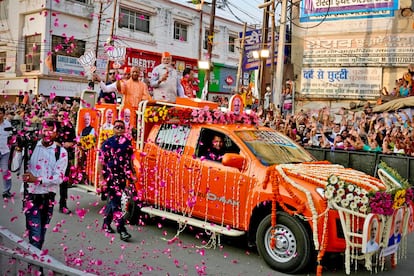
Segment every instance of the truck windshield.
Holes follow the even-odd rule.
[[[315,161],[315,159],[305,150],[287,137],[275,131],[261,130],[241,130],[234,133],[243,141],[263,165],[268,166],[276,164],[297,163]]]

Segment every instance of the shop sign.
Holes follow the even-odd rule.
[[[356,19],[364,19],[378,17],[390,17],[394,16],[394,11],[398,9],[398,0],[312,0],[302,1],[300,12],[300,22],[310,22],[323,20],[326,21],[333,20]]]
[[[74,57],[60,55],[56,55],[56,72],[60,73],[71,74],[81,75],[84,71],[84,69],[80,63],[78,62],[78,58]]]
[[[305,37],[303,64],[313,66],[317,65],[326,66],[376,66],[399,67],[414,63],[414,50],[412,46],[414,43],[414,36],[411,34],[394,34],[376,33],[368,36],[362,35],[332,36],[312,36]]]
[[[303,68],[302,70],[300,95],[304,97],[313,98],[356,99],[360,98],[369,99],[377,99],[380,94],[382,77],[382,72],[381,68],[367,67],[337,67],[323,68],[313,67],[311,68]]]

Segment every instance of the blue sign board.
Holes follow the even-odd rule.
[[[262,49],[269,49],[269,57],[266,61],[266,65],[269,66],[271,65],[271,39],[272,37],[270,32],[267,39],[265,44],[262,43],[262,29],[255,29],[257,30],[246,31],[245,35],[244,54],[243,53],[242,67],[243,71],[249,71],[258,69],[260,64],[260,58],[254,58],[253,54],[254,50],[259,52]],[[274,62],[276,65],[277,61],[277,52],[278,47],[279,35],[275,33],[275,43]],[[244,34],[241,31],[238,36],[242,39]],[[287,49],[285,45],[285,57],[287,54]]]

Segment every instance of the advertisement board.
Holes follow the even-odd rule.
[[[330,67],[328,68],[316,67],[310,68],[302,68],[301,79],[302,79],[300,92],[302,97],[315,98],[355,99],[361,98],[368,99],[376,99],[380,94],[382,79],[382,69],[373,67]]]
[[[300,17],[300,22],[330,21],[333,20],[356,19],[383,17],[394,17],[394,10],[398,10],[398,0],[365,0],[361,1],[351,0],[337,0],[333,1],[329,0],[301,0]]]

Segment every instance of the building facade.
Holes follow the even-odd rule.
[[[294,51],[292,55],[292,61],[296,78],[296,110],[305,109],[317,109],[323,106],[328,106],[332,108],[349,107],[351,103],[373,102],[385,93],[384,87],[390,93],[396,85],[396,81],[408,72],[408,66],[414,62],[413,47],[414,39],[412,9],[412,0],[397,0],[385,1],[385,0],[357,2],[353,1],[293,1],[292,10],[293,30],[292,47]]]
[[[84,68],[79,64],[78,59],[87,52],[93,52],[96,57],[96,71],[105,75],[107,68],[108,57],[105,51],[105,47],[111,39],[116,47],[125,47],[127,54],[122,66],[142,66],[148,75],[154,66],[160,63],[161,53],[167,51],[171,53],[180,72],[186,67],[197,69],[197,61],[206,59],[211,7],[206,5],[201,11],[194,5],[178,1],[122,0],[102,1],[88,0],[2,0],[0,4],[0,88],[2,95],[13,98],[26,91],[32,90],[36,94],[42,93],[47,96],[79,97],[81,92],[87,88],[89,72],[85,72]],[[214,45],[211,60],[222,68],[223,74],[235,79],[239,60],[238,37],[244,26],[226,17],[215,16]],[[221,72],[212,75],[212,83],[221,82]],[[217,93],[229,93],[228,83],[224,83],[227,88]]]

